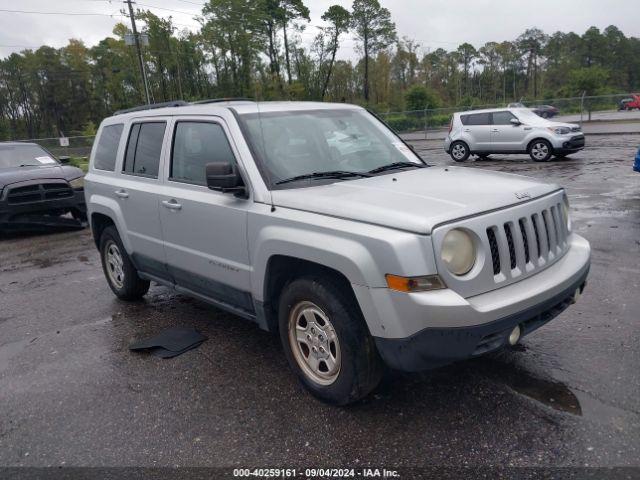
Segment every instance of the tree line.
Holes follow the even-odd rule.
[[[362,104],[380,112],[408,110],[572,96],[585,92],[592,95],[640,90],[640,39],[626,36],[613,24],[602,31],[593,26],[582,34],[558,32],[549,35],[536,28],[528,29],[512,41],[489,42],[478,48],[465,42],[456,49],[425,50],[415,39],[399,37],[390,12],[375,0],[354,0],[350,9],[334,4],[322,15],[323,25],[310,25],[309,8],[300,0],[208,0],[197,18],[201,27],[195,32],[179,28],[171,17],[162,18],[147,10],[138,10],[135,17],[150,43],[143,47],[143,58],[153,102],[224,97],[249,97],[263,100],[280,99],[334,101]],[[144,91],[135,49],[124,42],[129,26],[119,22],[111,35],[90,48],[76,38],[60,49],[45,46],[12,54],[0,61],[0,140],[47,136],[92,134],[100,120],[117,110],[144,103]],[[356,61],[336,59],[337,51],[351,41],[358,56]],[[311,43],[301,39],[311,34]]]

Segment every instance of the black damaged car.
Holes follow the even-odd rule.
[[[69,158],[61,157],[59,161],[50,153],[35,143],[9,142],[0,143],[0,231],[12,229],[37,229],[45,227],[81,227],[86,218],[86,206],[84,196],[84,175],[81,169],[63,163]]]

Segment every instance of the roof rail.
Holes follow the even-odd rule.
[[[119,110],[114,113],[114,115],[117,115],[134,112],[169,107],[179,107],[189,105],[189,103],[182,100],[173,101],[143,105],[126,109]]]
[[[255,101],[251,98],[243,97],[229,97],[225,98],[218,98],[201,100],[193,102],[191,103],[194,104],[205,104],[225,102],[236,101],[249,101],[251,102]]]

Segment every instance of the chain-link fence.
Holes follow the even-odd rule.
[[[523,100],[511,103],[464,105],[453,107],[394,112],[379,113],[380,117],[396,131],[400,133],[419,131],[438,130],[447,127],[454,112],[482,109],[501,108],[508,106],[522,106],[530,108],[540,116],[559,121],[578,123],[593,121],[640,121],[640,96],[632,94],[617,94],[615,95],[590,96],[533,100]]]
[[[640,95],[628,94],[576,97],[534,100],[523,100],[510,105],[520,104],[532,109],[541,116],[560,121],[576,123],[603,121],[619,122],[632,121],[640,122]],[[399,133],[414,132],[424,132],[426,136],[429,131],[446,128],[453,113],[462,111],[491,108],[500,108],[508,105],[502,104],[478,104],[443,108],[381,113],[377,114]],[[58,137],[27,139],[21,141],[38,143],[56,156],[68,156],[72,158],[72,163],[82,167],[90,153],[95,136],[67,136],[68,146],[62,146]]]

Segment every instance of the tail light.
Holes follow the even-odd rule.
[[[448,133],[451,133],[453,126],[453,117],[451,117],[449,125]]]

